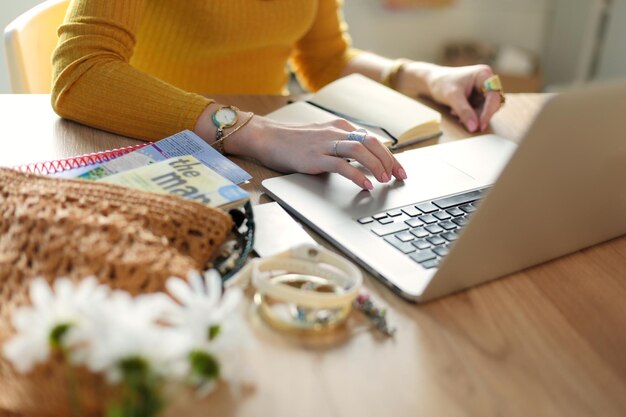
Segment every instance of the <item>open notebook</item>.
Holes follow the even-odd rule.
[[[330,121],[339,117],[347,119],[358,127],[365,128],[389,148],[398,148],[437,136],[441,133],[441,117],[440,113],[390,88],[359,74],[353,74],[334,81],[321,89],[307,100],[289,104],[267,115],[271,119],[283,122],[306,123]]]

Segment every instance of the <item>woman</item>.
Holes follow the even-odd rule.
[[[59,115],[94,127],[145,140],[157,140],[184,129],[192,130],[205,140],[229,154],[252,157],[269,167],[284,172],[298,171],[307,173],[338,172],[364,189],[372,189],[373,185],[362,172],[345,161],[346,157],[358,160],[381,182],[406,178],[405,171],[389,151],[368,135],[362,142],[342,140],[355,128],[343,119],[327,124],[287,125],[226,106],[198,94],[280,94],[286,92],[289,64],[305,87],[313,91],[344,75],[357,72],[379,81],[385,80],[394,88],[410,96],[428,96],[450,107],[470,132],[487,129],[489,120],[501,103],[498,91],[488,92],[478,114],[467,98],[493,74],[488,66],[449,68],[418,62],[392,60],[352,48],[341,15],[341,0],[72,0],[64,23],[59,29],[59,42],[53,57],[52,105]]]

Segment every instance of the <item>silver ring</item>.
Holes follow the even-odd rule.
[[[349,132],[347,136],[346,140],[360,142],[358,143],[363,143],[367,135],[367,131],[365,129],[361,128],[351,132]]]
[[[333,144],[333,149],[334,155],[335,157],[339,157],[339,156],[337,152],[337,148],[339,141],[335,141]]]

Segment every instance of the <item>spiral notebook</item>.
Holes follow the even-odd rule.
[[[93,180],[174,157],[192,155],[219,174],[236,184],[241,184],[250,180],[251,175],[219,152],[194,133],[188,130],[184,130],[156,142],[148,142],[122,148],[51,161],[23,165],[15,168],[23,172],[28,172],[43,175],[52,175],[64,178],[79,178],[89,180]]]
[[[20,165],[13,168],[20,171],[30,173],[41,175],[47,175],[54,174],[78,168],[95,165],[100,163],[109,161],[129,153],[147,146],[152,142],[147,142],[130,146],[76,156],[56,160],[46,161]]]

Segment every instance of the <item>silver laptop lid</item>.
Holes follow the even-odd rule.
[[[626,83],[587,87],[581,91],[559,95],[550,100],[539,114],[514,155],[464,230],[448,256],[443,261],[434,279],[430,282],[421,299],[427,300],[491,280],[604,241],[626,234],[626,121],[624,115],[626,104]]]

